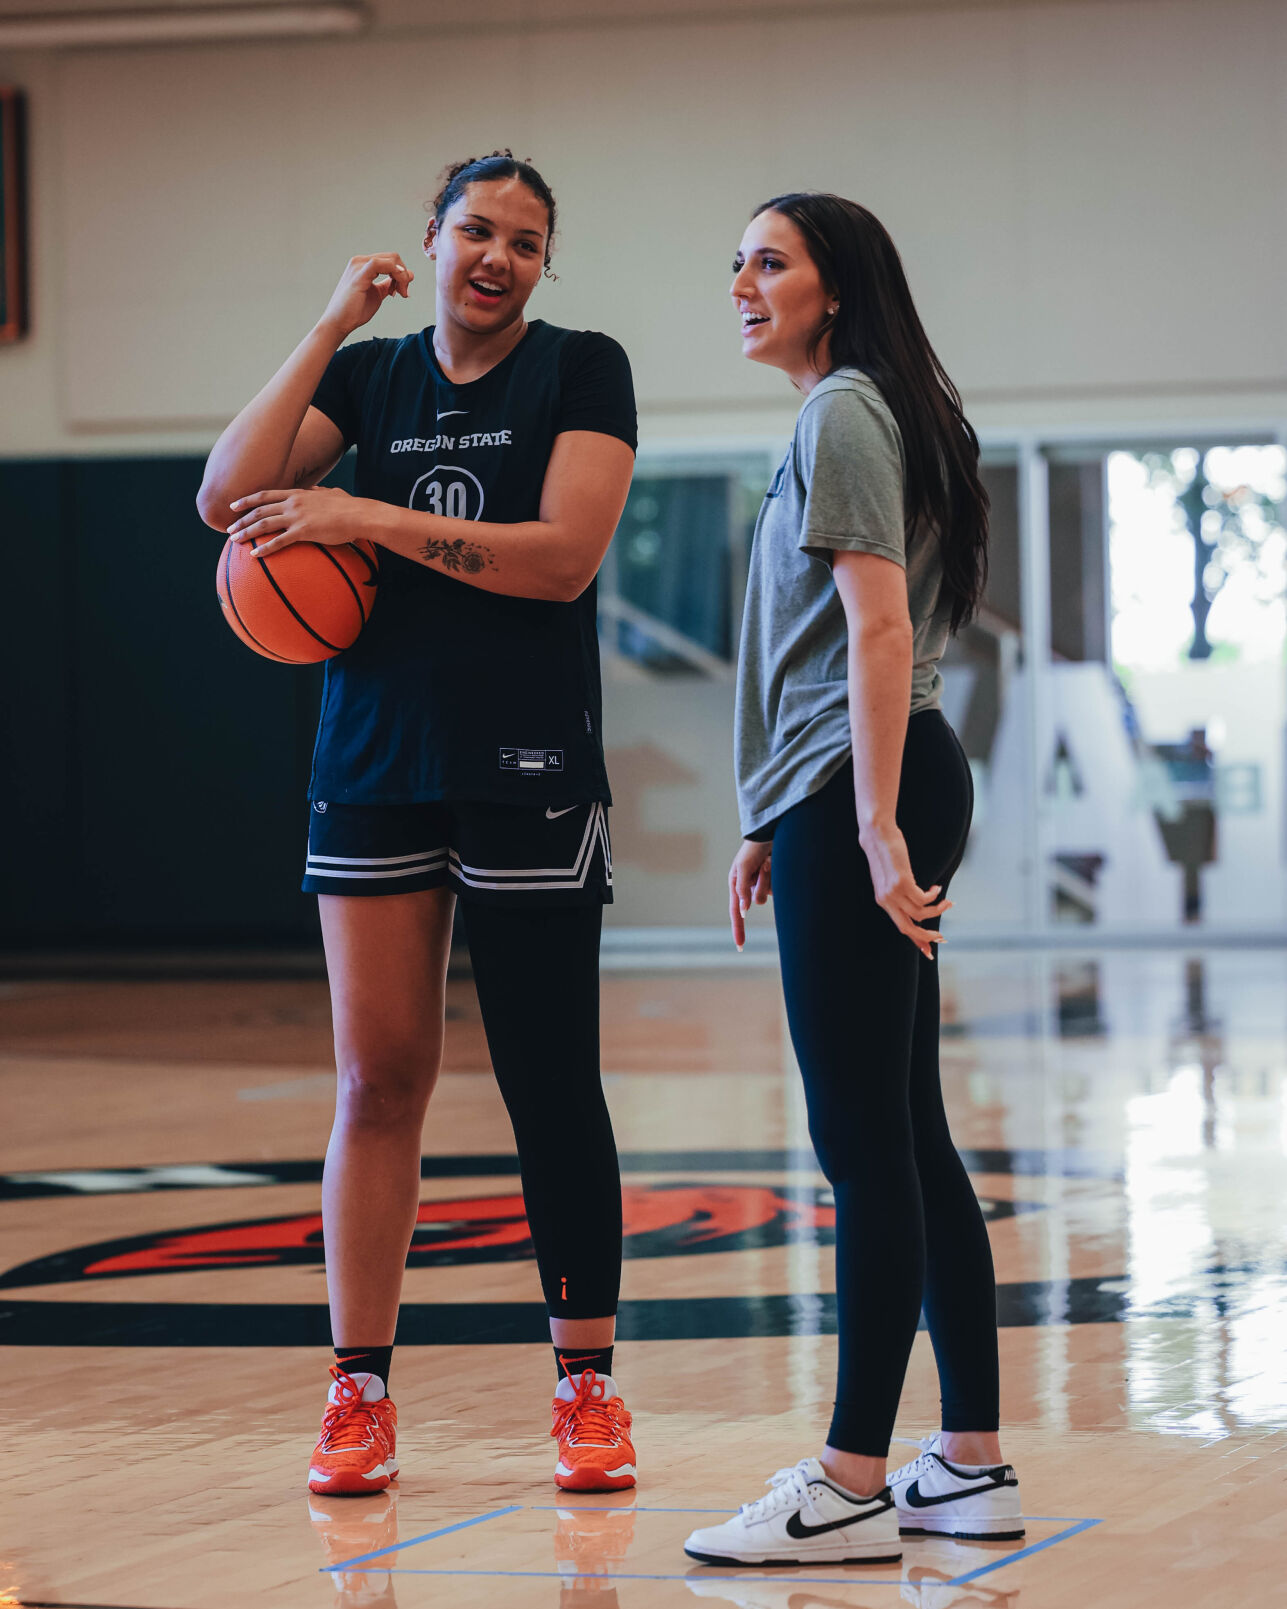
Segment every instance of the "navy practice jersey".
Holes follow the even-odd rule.
[[[378,592],[371,616],[354,646],[329,662],[309,796],[313,799],[377,804],[454,799],[551,806],[610,799],[601,743],[601,696],[594,584],[570,603],[500,596],[381,548]],[[458,519],[510,524],[536,520],[553,441],[564,431],[595,431],[636,445],[636,414],[629,363],[621,346],[600,333],[568,331],[535,320],[514,350],[480,379],[459,385],[445,378],[432,349],[432,328],[402,339],[373,339],[342,348],[330,364],[312,401],[358,449],[356,495]]]

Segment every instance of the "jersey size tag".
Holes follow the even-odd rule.
[[[501,770],[522,772],[527,774],[560,773],[564,770],[564,750],[533,748],[501,747],[499,751],[499,765]]]

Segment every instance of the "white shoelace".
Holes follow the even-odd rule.
[[[891,1479],[904,1477],[914,1478],[933,1469],[935,1461],[931,1454],[936,1448],[940,1438],[937,1433],[926,1438],[916,1439],[895,1437],[891,1438],[895,1443],[921,1448],[920,1456],[891,1473]]]
[[[794,1467],[780,1469],[764,1483],[772,1489],[767,1495],[740,1506],[739,1514],[744,1522],[758,1522],[787,1507],[805,1507],[810,1501],[808,1489],[809,1481],[806,1471],[807,1460],[803,1460]]]

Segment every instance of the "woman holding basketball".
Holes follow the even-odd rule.
[[[369,622],[353,647],[329,663],[313,769],[306,890],[318,893],[335,1025],[339,1090],[322,1186],[326,1265],[337,1363],[308,1486],[325,1493],[379,1491],[396,1472],[395,1412],[387,1390],[402,1274],[418,1208],[422,1125],[442,1054],[445,977],[456,896],[463,902],[476,986],[495,1072],[513,1124],[530,1227],[560,1372],[554,1408],[558,1485],[591,1491],[635,1484],[629,1415],[611,1377],[622,1226],[619,1169],[598,1063],[598,951],[603,904],[612,898],[593,580],[625,503],[637,427],[628,360],[610,338],[526,320],[525,305],[549,263],[556,202],[539,172],[504,151],[449,168],[423,242],[437,267],[436,324],[410,337],[340,344],[415,278],[396,252],[352,259],[319,323],[214,446],[198,503],[205,521],[268,554],[290,543],[371,540],[380,548],[379,594]],[[349,446],[357,445],[357,496],[317,486]]]
[[[917,316],[896,249],[881,224],[864,208],[834,195],[796,192],[757,208],[735,259],[732,290],[745,356],[783,370],[804,396],[792,443],[761,508],[750,566],[739,670],[736,747],[743,844],[730,871],[730,919],[740,949],[749,905],[773,898],[790,1032],[803,1077],[813,1143],[835,1197],[839,1381],[825,1450],[772,1477],[771,1491],[725,1524],[692,1533],[685,1550],[709,1562],[759,1564],[898,1559],[901,1533],[999,1538],[1023,1535],[1016,1476],[1001,1457],[994,1277],[986,1226],[947,1126],[939,1080],[938,924],[966,841],[973,799],[968,761],[939,710],[939,661],[950,634],[973,615],[985,582],[988,501],[978,476],[978,443]],[[942,1385],[942,1427],[914,1461],[887,1478],[885,1457],[923,1301]]]

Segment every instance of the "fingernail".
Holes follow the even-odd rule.
[[[236,509],[240,507],[243,500],[239,498],[231,501],[229,505],[231,509]]]

